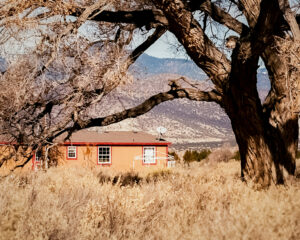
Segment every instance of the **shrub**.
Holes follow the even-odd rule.
[[[166,178],[153,184],[147,184],[145,180],[130,187],[122,188],[112,184],[113,173],[107,167],[99,175],[97,170],[60,166],[44,172],[30,172],[21,176],[14,174],[0,179],[0,240],[62,239],[66,240],[81,239],[99,239],[103,240],[116,239],[221,239],[297,239],[300,234],[300,181],[294,181],[285,186],[273,186],[268,189],[260,191],[253,189],[240,180],[240,164],[234,160],[227,163],[218,163],[213,167],[204,165],[194,162],[196,168],[186,168],[179,166],[171,171],[158,171],[152,174],[150,180]],[[99,178],[103,179],[108,184],[99,184]],[[300,158],[297,163],[299,174]],[[118,174],[124,176],[127,174]]]
[[[299,159],[300,157],[300,151],[298,149],[296,152],[296,158]]]
[[[175,151],[173,152],[169,152],[168,154],[172,156],[173,156],[175,161],[180,161],[180,159],[177,153]]]
[[[167,179],[170,176],[171,172],[170,170],[157,170],[159,171],[155,171],[148,174],[145,179],[147,183],[152,182],[156,182],[163,179]]]
[[[231,158],[232,160],[233,155],[230,150],[225,148],[220,148],[222,149],[218,149],[214,151],[210,154],[208,158],[210,162],[228,162]]]
[[[99,180],[99,183],[102,184],[106,183],[111,182],[111,177],[107,175],[102,172],[100,172],[97,176]]]
[[[119,174],[114,176],[110,176],[101,172],[97,175],[100,184],[109,183],[113,184],[111,185],[128,186],[132,186],[136,184],[139,184],[142,180],[142,178],[136,173],[130,172]]]
[[[185,152],[183,156],[183,159],[185,163],[189,163],[193,161],[192,156],[192,154],[190,150],[189,150],[185,151]]]
[[[235,152],[232,158],[238,161],[240,161],[241,160],[240,153],[239,151],[235,151]]]
[[[112,184],[119,184],[121,186],[132,186],[136,184],[139,184],[142,180],[142,179],[137,173],[129,172],[128,173],[122,174],[115,176],[112,180]]]
[[[191,151],[192,150],[187,150],[184,155],[183,158],[186,163],[189,163],[195,161],[199,162],[204,159],[208,157],[211,152],[210,150],[206,149],[204,149],[199,152],[195,150]]]
[[[200,162],[202,160],[208,157],[211,152],[209,149],[205,149],[203,150],[202,150],[198,153],[197,151],[197,160],[196,161]]]

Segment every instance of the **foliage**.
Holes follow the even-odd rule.
[[[128,172],[123,174],[119,174],[114,176],[110,176],[110,175],[103,173],[105,172],[101,172],[97,175],[100,184],[109,183],[110,183],[113,185],[117,185],[122,187],[127,186],[132,186],[136,184],[141,184],[139,183],[143,180],[142,179],[138,174],[139,173],[132,172]]]
[[[300,157],[300,151],[298,149],[296,153],[296,158],[299,159]]]
[[[239,180],[240,167],[238,162],[232,161],[228,163],[219,163],[214,166],[200,167],[198,162],[194,162],[198,167],[188,169],[181,167],[177,167],[165,178],[159,178],[155,183],[143,181],[138,185],[134,184],[121,187],[117,184],[113,186],[112,181],[99,183],[98,171],[93,171],[82,168],[59,167],[50,169],[46,172],[32,172],[22,175],[14,175],[0,179],[0,240],[33,239],[133,239],[240,239],[296,239],[300,234],[300,182],[296,181],[285,186],[274,186],[262,191],[255,190]],[[112,177],[117,176],[106,168],[100,173]]]
[[[147,183],[152,182],[156,182],[160,180],[167,179],[170,175],[174,174],[169,170],[156,170],[158,171],[150,172],[145,178],[145,180]]]
[[[173,159],[178,162],[179,160],[180,162],[180,159],[177,153],[175,152],[176,151],[172,152],[167,153],[175,158]]]
[[[184,161],[185,162],[187,163],[195,161],[199,162],[204,159],[208,157],[211,152],[209,149],[206,149],[202,150],[200,152],[195,150],[187,150],[184,155],[183,157]]]
[[[239,151],[235,151],[234,155],[233,155],[232,159],[234,159],[238,161],[240,161],[241,160],[240,153]]]

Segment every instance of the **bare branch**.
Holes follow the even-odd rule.
[[[169,101],[176,99],[184,98],[195,101],[199,101],[214,102],[222,105],[222,95],[214,90],[208,92],[193,88],[184,88],[180,86],[179,81],[183,79],[181,78],[175,80],[170,80],[168,85],[172,88],[167,92],[160,93],[152,96],[139,105],[135,107],[128,109],[124,110],[124,111],[107,116],[99,118],[95,118],[84,122],[83,121],[79,124],[75,124],[72,127],[64,129],[48,141],[51,141],[64,133],[68,133],[67,139],[74,132],[85,128],[105,126],[116,123],[128,118],[134,118],[144,114],[148,112],[156,106],[164,102]]]
[[[178,40],[185,48],[188,54],[194,61],[210,78],[215,85],[217,90],[221,92],[231,70],[230,61],[226,57],[213,43],[207,36],[203,31],[200,25],[194,18],[191,12],[185,9],[184,4],[180,1],[173,2],[169,0],[165,1],[159,0],[155,1],[156,6],[161,8],[169,22],[169,30],[176,36]]]
[[[292,11],[289,4],[288,0],[278,0],[280,9],[282,12],[286,21],[288,24],[293,34],[295,42],[296,40],[300,41],[300,29],[295,16]]]
[[[90,20],[97,21],[101,21],[113,23],[124,23],[133,24],[139,28],[145,26],[149,29],[158,25],[166,25],[169,23],[168,22],[164,16],[161,12],[161,11],[156,10],[152,10],[146,9],[148,10],[126,11],[119,11],[115,12],[109,11],[102,11],[102,12],[91,17]]]
[[[192,3],[191,8],[192,11],[199,10],[203,11],[209,15],[212,19],[219,23],[224,25],[230,29],[240,34],[244,31],[248,31],[249,29],[246,25],[242,23],[225,11],[213,3],[209,0],[205,0],[204,2],[200,1],[193,1],[193,5]]]
[[[130,61],[130,64],[133,64],[140,55],[146,50],[157,40],[166,32],[166,29],[164,27],[158,26],[154,33],[150,36],[147,39],[147,40],[140,45],[133,51],[129,57]]]

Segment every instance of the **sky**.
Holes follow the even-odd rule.
[[[159,58],[176,58],[187,59],[188,57],[183,47],[179,46],[179,43],[173,34],[169,32],[167,32],[149,48],[147,50],[145,53],[151,56],[153,56]]]

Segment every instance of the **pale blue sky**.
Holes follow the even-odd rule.
[[[188,57],[183,47],[179,44],[177,40],[173,34],[169,32],[167,32],[154,44],[148,49],[145,53],[152,56],[160,58],[182,58],[187,59]]]

